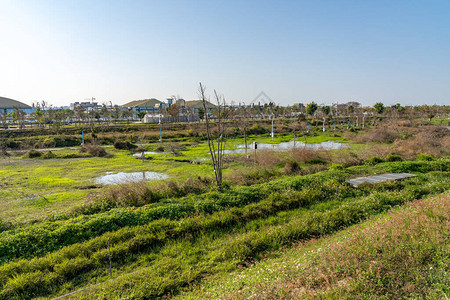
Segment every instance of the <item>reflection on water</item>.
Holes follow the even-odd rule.
[[[157,152],[155,152],[147,151],[143,153],[144,155],[144,157],[148,155],[152,155],[161,154]],[[133,154],[133,157],[141,159],[142,157],[142,152],[137,153]]]
[[[286,151],[291,150],[295,148],[305,148],[315,150],[323,149],[326,150],[333,150],[342,148],[347,146],[346,144],[330,141],[319,143],[307,143],[305,146],[305,142],[293,141],[283,142],[278,144],[258,143],[257,146],[257,150],[263,150]],[[245,153],[245,145],[238,145],[237,149],[231,150],[224,150],[224,154]],[[253,151],[251,143],[248,146],[248,152]]]
[[[129,173],[121,172],[115,174],[111,174],[111,172],[107,172],[107,175],[101,176],[96,178],[95,181],[98,184],[110,185],[119,184],[130,183],[144,181],[149,181],[165,179],[169,177],[169,176],[163,173],[151,172],[146,172],[133,172]]]

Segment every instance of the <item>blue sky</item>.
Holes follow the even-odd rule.
[[[94,97],[100,102],[111,101],[116,104],[153,97],[163,99],[174,95],[189,99],[196,99],[199,82],[205,83],[210,93],[214,89],[225,95],[228,102],[251,102],[262,90],[275,102],[284,105],[300,102],[307,103],[314,101],[322,103],[357,101],[369,106],[379,101],[389,104],[401,103],[405,105],[428,104],[450,104],[450,1],[256,1],[46,1],[0,0],[0,35],[3,41],[0,50],[0,95],[29,103],[44,100],[58,106]]]

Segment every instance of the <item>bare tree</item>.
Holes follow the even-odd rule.
[[[12,116],[14,122],[17,122],[19,129],[23,129],[25,126],[25,112],[20,109],[19,109],[16,107],[13,108],[15,109],[11,112],[11,116]]]
[[[245,153],[247,156],[247,147],[248,149],[247,140],[247,133],[249,121],[249,114],[248,110],[245,106],[245,104],[244,103],[242,107],[240,107],[240,113],[239,111],[240,116],[239,120],[240,124],[243,128],[244,137]]]
[[[74,109],[74,113],[76,117],[77,119],[78,117],[78,124],[81,124],[82,121],[85,117],[85,107],[84,109],[81,105],[77,105]]]
[[[209,112],[209,104],[206,97],[205,92],[205,87],[200,83],[199,91],[200,97],[202,101],[205,114],[205,119],[208,145],[214,170],[216,183],[219,190],[222,186],[222,180],[223,160],[225,141],[225,130],[222,115],[223,110],[225,106],[225,100],[223,96],[219,96],[215,90],[214,91],[215,98],[217,103],[217,106],[215,110],[217,131],[217,138],[213,136],[211,128]]]
[[[167,110],[167,112],[171,117],[174,122],[178,121],[179,116],[180,112],[180,105],[178,104],[172,104]]]
[[[2,125],[4,129],[8,129],[7,120],[8,114],[7,109],[3,109],[2,114],[1,112]]]

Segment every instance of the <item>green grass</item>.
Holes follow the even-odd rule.
[[[285,175],[284,168],[286,159],[291,159],[287,152],[273,157],[281,161],[261,167],[252,166],[249,175],[255,180],[226,182],[222,190],[214,188],[207,144],[198,137],[181,135],[164,144],[165,153],[151,155],[153,159],[143,161],[133,158],[129,151],[115,149],[111,146],[104,147],[111,157],[79,157],[78,148],[56,150],[54,159],[10,157],[0,161],[0,299],[19,299],[35,297],[52,297],[86,287],[90,288],[72,297],[89,299],[96,298],[112,299],[126,297],[137,299],[154,298],[182,293],[195,282],[205,282],[205,291],[211,276],[225,276],[254,260],[260,261],[270,252],[286,247],[299,240],[305,241],[336,232],[422,196],[449,190],[450,157],[427,161],[402,161],[378,163],[328,170],[331,159],[326,158],[326,164],[317,166],[307,162],[300,162],[300,171],[308,176]],[[96,185],[92,179],[108,172],[131,172],[154,171],[169,174],[170,180],[139,185],[124,185],[113,188]],[[353,188],[344,182],[348,178],[385,172],[410,172],[419,176],[399,182],[390,182]],[[308,143],[330,141],[345,142],[340,133],[336,134],[314,130],[308,138]],[[229,179],[234,173],[244,172],[250,165],[239,158],[231,158],[223,172]],[[292,134],[277,134],[273,141],[268,134],[249,137],[249,145],[252,141],[276,143],[292,140]],[[114,280],[109,280],[107,244],[109,239],[111,245]],[[243,138],[232,138],[227,141],[227,148],[232,149],[243,143]],[[145,149],[154,152],[160,143],[138,144]],[[340,156],[349,149],[328,152],[330,157]],[[353,151],[365,151],[365,146],[351,145]],[[179,153],[175,156],[171,148]]]
[[[92,157],[70,158],[74,156],[85,155],[79,153],[78,148],[64,148],[52,152],[56,155],[56,159],[26,159],[18,157],[12,157],[0,160],[0,181],[2,185],[0,192],[0,219],[6,222],[20,224],[37,221],[50,216],[56,211],[62,212],[67,211],[78,204],[89,192],[80,192],[79,189],[94,185],[93,179],[108,172],[123,172],[152,171],[165,173],[175,180],[181,181],[194,177],[202,176],[213,177],[213,171],[209,163],[209,152],[207,144],[203,141],[199,143],[190,141],[173,143],[169,142],[163,143],[164,153],[152,155],[153,160],[141,161],[132,157],[130,151],[119,151],[110,146],[105,147],[106,151],[114,156],[108,158]],[[281,134],[273,140],[267,135],[257,136],[250,136],[249,145],[253,138],[259,142],[277,143],[292,140],[292,134]],[[337,140],[341,139],[324,134],[314,137],[309,137],[307,142],[320,142],[328,140]],[[232,138],[227,141],[227,148],[233,148],[244,142],[242,138]],[[156,143],[143,145],[150,151],[154,151],[161,144]],[[176,157],[170,151],[170,147],[175,147],[182,156]],[[34,198],[47,198],[52,200],[45,202],[41,201],[37,207]],[[224,170],[224,175],[233,173],[236,166]],[[183,161],[198,161],[202,164],[194,165]],[[74,197],[66,197],[67,193],[71,193]]]
[[[207,276],[230,271],[251,258],[259,258],[267,251],[277,249],[299,239],[308,239],[312,237],[334,232],[373,215],[426,194],[448,189],[448,179],[442,177],[438,174],[432,173],[405,181],[401,184],[380,185],[380,191],[363,197],[341,199],[335,204],[333,198],[315,188],[320,201],[314,200],[310,206],[290,206],[287,200],[291,194],[293,203],[302,197],[297,193],[288,190],[288,186],[296,186],[295,181],[272,183],[273,190],[280,189],[265,200],[257,203],[216,212],[209,215],[200,214],[187,217],[177,221],[161,219],[142,226],[127,227],[62,249],[40,258],[9,263],[0,267],[0,282],[3,286],[0,297],[7,298],[24,295],[23,286],[27,287],[28,295],[43,295],[66,292],[107,278],[107,269],[100,268],[107,262],[106,242],[110,238],[112,245],[114,275],[116,279],[96,288],[90,289],[85,298],[96,298],[105,295],[105,289],[113,291],[116,298],[127,295],[138,298],[159,296],[171,292],[180,292],[183,287]],[[35,287],[31,282],[39,272],[43,278]],[[14,274],[21,274],[21,283],[17,284]],[[304,200],[315,191],[304,191]],[[65,267],[69,264],[78,268]],[[434,162],[423,162],[428,165]]]
[[[449,267],[450,259],[447,242],[450,237],[449,226],[445,226],[450,220],[450,196],[449,192],[423,200],[416,201],[401,208],[393,210],[333,235],[311,240],[305,243],[294,244],[292,248],[273,252],[265,259],[254,264],[250,261],[234,272],[212,278],[176,297],[180,299],[203,299],[208,298],[217,299],[226,294],[230,298],[237,299],[260,298],[269,299],[353,299],[358,298],[389,299],[412,298],[445,299],[450,295]]]
[[[0,173],[0,181],[2,185],[0,192],[0,219],[9,222],[20,224],[39,220],[47,216],[51,216],[56,211],[63,212],[78,204],[87,193],[86,190],[79,191],[93,185],[96,177],[101,176],[108,172],[125,172],[152,171],[166,173],[172,178],[183,180],[189,177],[212,173],[212,168],[207,165],[193,165],[186,163],[166,160],[162,158],[144,162],[132,157],[128,151],[118,151],[110,147],[106,147],[107,152],[114,155],[110,158],[91,157],[85,158],[57,159],[31,159],[11,158],[0,160],[0,165],[2,169]],[[52,198],[46,205],[41,203],[37,209],[32,199],[41,197]],[[76,153],[77,150],[66,149],[54,152],[59,156]],[[68,197],[70,193],[75,197]]]

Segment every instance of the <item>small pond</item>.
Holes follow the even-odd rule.
[[[340,149],[348,146],[344,143],[341,143],[330,141],[319,143],[307,143],[305,146],[305,142],[295,141],[291,141],[287,142],[283,142],[278,144],[258,143],[257,146],[257,150],[267,150],[282,151],[286,151],[291,150],[295,148],[305,148],[315,150],[323,149],[326,150],[331,150]],[[245,153],[245,145],[238,145],[237,149],[231,150],[224,150],[224,154]],[[253,151],[252,144],[248,144],[247,152]]]
[[[154,155],[161,154],[161,152],[154,152],[150,151],[146,151],[143,153],[144,155],[144,157],[148,155]],[[133,157],[141,159],[142,158],[142,152],[138,152],[138,153],[133,154]]]
[[[95,183],[99,184],[110,185],[139,182],[142,181],[147,181],[160,180],[165,179],[169,177],[167,174],[155,172],[147,172],[141,171],[143,172],[133,172],[129,173],[121,172],[113,174],[111,172],[107,172],[106,175],[95,178]]]

